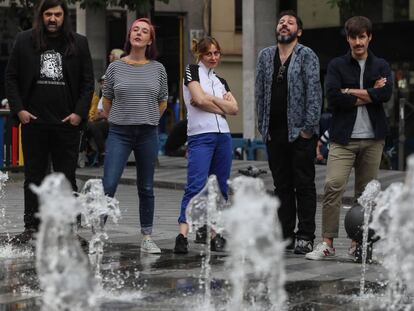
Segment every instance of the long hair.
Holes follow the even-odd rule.
[[[202,56],[208,52],[211,47],[211,45],[214,45],[217,49],[217,50],[221,52],[221,50],[220,46],[218,42],[215,38],[207,36],[198,41],[194,38],[192,42],[192,46],[191,50],[195,57],[197,62],[201,61]]]
[[[132,27],[138,22],[144,22],[148,24],[150,29],[150,38],[152,42],[151,45],[150,45],[146,47],[145,56],[147,59],[152,60],[156,59],[158,55],[158,52],[156,46],[156,37],[155,28],[154,26],[148,18],[139,18],[132,23],[127,35],[124,47],[125,55],[129,55],[131,51],[130,34],[131,36]]]
[[[69,15],[69,11],[65,0],[42,0],[37,7],[36,13],[34,18],[33,27],[33,36],[34,46],[36,51],[43,51],[47,49],[47,45],[46,36],[45,26],[43,20],[43,13],[47,10],[54,7],[59,6],[63,9],[64,14],[64,18],[62,26],[60,31],[66,43],[66,48],[65,55],[71,55],[76,54],[76,48],[74,40],[74,34],[71,28],[70,18]]]

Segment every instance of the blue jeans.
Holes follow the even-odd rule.
[[[218,183],[223,196],[227,200],[228,187],[227,182],[230,176],[232,159],[232,150],[231,135],[228,133],[205,133],[188,137],[188,157],[187,184],[181,205],[180,215],[178,221],[180,223],[186,223],[186,209],[189,202],[193,197],[201,191],[206,184],[209,175],[213,174],[217,176]]]
[[[158,130],[156,126],[146,125],[120,125],[110,124],[108,137],[106,143],[106,153],[104,163],[104,172],[103,183],[105,194],[113,198],[119,182],[128,159],[132,151],[134,151],[137,179],[137,187],[138,191],[141,233],[147,235],[152,233],[154,210],[154,203],[153,182],[155,165],[158,153]]]

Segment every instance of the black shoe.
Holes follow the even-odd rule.
[[[363,253],[362,245],[358,244],[356,247],[354,255],[355,255],[354,262],[358,263],[362,263],[362,251]],[[370,244],[367,246],[367,250],[366,263],[370,263],[369,264],[373,262],[372,257],[372,244]]]
[[[207,236],[207,226],[205,225],[197,229],[196,233],[196,237],[194,241],[194,243],[199,244],[206,244]]]
[[[81,215],[78,215],[76,218],[77,229],[81,229],[82,228]]]
[[[293,238],[287,240],[290,240],[290,243],[285,246],[285,250],[288,251],[292,251],[295,247],[295,239]]]
[[[181,234],[179,234],[176,238],[174,250],[174,253],[179,254],[187,254],[188,252],[188,239]]]
[[[36,230],[32,228],[26,228],[23,232],[17,235],[16,235],[10,239],[9,243],[16,246],[23,245],[35,240],[35,238]]]
[[[313,251],[313,241],[309,240],[301,239],[297,239],[296,246],[294,249],[294,253],[297,254],[303,254],[303,255]]]
[[[81,247],[81,248],[85,248],[89,247],[89,242],[84,238],[78,234],[76,235]]]
[[[211,251],[214,251],[221,252],[225,251],[226,241],[226,239],[219,234],[215,234],[217,235],[212,239],[211,240],[210,247]]]

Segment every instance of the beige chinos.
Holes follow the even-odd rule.
[[[361,195],[366,185],[372,180],[377,178],[379,168],[384,144],[384,140],[365,139],[351,139],[348,145],[342,145],[331,142],[327,165],[327,173],[325,183],[324,196],[322,208],[322,238],[337,238],[339,229],[339,220],[342,197],[345,189],[353,166],[355,169],[355,200]]]

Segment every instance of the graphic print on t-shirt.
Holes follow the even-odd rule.
[[[53,50],[49,50],[41,54],[40,63],[40,78],[38,82],[40,84],[55,84],[64,85],[63,74],[62,58],[61,54]]]

